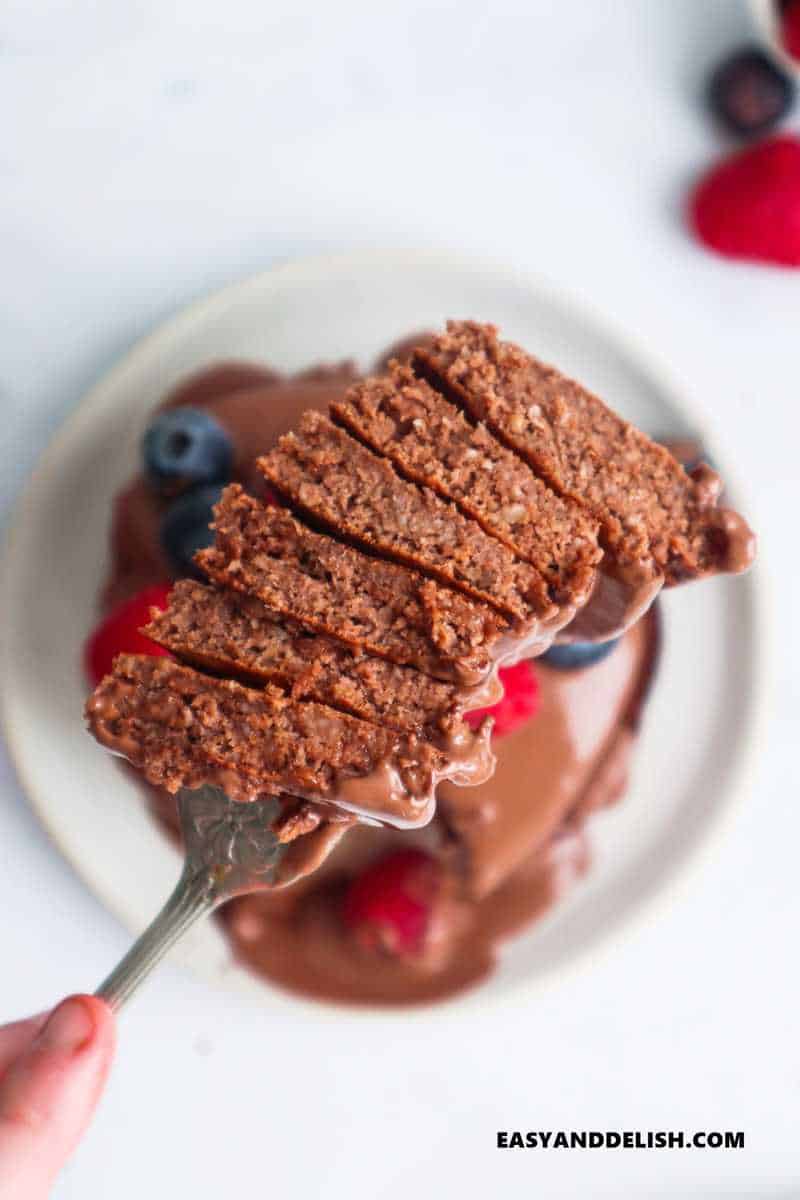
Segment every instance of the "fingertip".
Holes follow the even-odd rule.
[[[101,1046],[110,1051],[114,1049],[116,1042],[116,1017],[113,1011],[106,1001],[100,997],[92,994],[85,994],[77,993],[66,999],[79,1002],[84,1008],[93,1025],[91,1044]]]
[[[116,1046],[116,1018],[109,1005],[102,998],[89,994],[75,994],[67,997],[54,1009],[37,1040],[49,1048],[71,1058],[79,1058],[95,1076],[95,1085],[98,1092],[102,1087],[111,1064]],[[64,1040],[59,1040],[57,1032],[60,1027]],[[88,1066],[87,1060],[91,1060],[92,1066]]]
[[[50,1014],[32,1045],[32,1049],[46,1051],[57,1054],[62,1057],[70,1057],[89,1047],[95,1040],[97,1033],[97,1024],[94,1011],[81,996],[68,997],[59,1003]]]
[[[117,1033],[117,1023],[115,1014],[105,1000],[93,995],[81,994],[75,997],[85,1005],[93,1020],[95,1029],[92,1045],[100,1060],[101,1077],[103,1081],[110,1067],[116,1049]]]
[[[83,1105],[90,1107],[96,1102],[110,1067],[115,1045],[115,1018],[108,1005],[98,997],[84,994],[67,996],[51,1012],[28,1047],[10,1068],[0,1090],[0,1119],[18,1104],[40,1117],[52,1109],[61,1095],[74,1090]]]
[[[10,1066],[0,1084],[0,1166],[4,1151],[36,1176],[52,1174],[73,1148],[87,1124],[102,1092],[112,1061],[115,1043],[115,1017],[107,1004],[96,996],[78,994],[66,998],[56,1006],[28,1047]]]

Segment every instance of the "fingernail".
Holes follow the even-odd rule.
[[[45,1024],[36,1040],[39,1046],[69,1054],[77,1053],[90,1042],[95,1032],[95,1022],[88,1006],[78,997],[69,997],[58,1005]]]

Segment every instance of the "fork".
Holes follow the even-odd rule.
[[[193,790],[184,789],[177,795],[185,852],[184,866],[176,887],[160,911],[96,992],[115,1011],[120,1009],[166,953],[191,926],[229,899],[246,893],[269,890],[277,885],[279,867],[287,846],[278,842],[270,827],[280,808],[277,798],[246,803],[231,801],[219,788],[206,786]]]

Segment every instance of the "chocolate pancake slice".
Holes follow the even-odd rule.
[[[455,502],[461,510],[541,573],[554,604],[579,606],[589,596],[602,552],[597,544],[597,522],[578,505],[557,495],[515,454],[504,446],[483,424],[471,424],[464,413],[407,368],[395,363],[386,375],[363,380],[349,389],[344,400],[331,404],[332,417],[377,452],[386,455],[403,475]]]
[[[528,625],[539,617],[552,618],[555,609],[542,576],[531,564],[516,557],[510,549],[433,491],[401,478],[387,459],[377,456],[322,414],[311,411],[302,416],[298,428],[281,438],[277,446],[258,462],[268,482],[297,507],[353,541],[454,586],[497,609],[514,622]]]
[[[367,655],[324,634],[312,632],[266,608],[256,597],[211,587],[192,580],[182,580],[173,587],[166,611],[153,610],[151,622],[142,632],[184,661],[209,671],[260,686],[276,684],[297,700],[312,700],[403,732],[415,732],[446,744],[463,741],[470,732],[460,713],[484,705],[487,699],[450,683],[432,678],[412,668]]]
[[[329,803],[404,827],[425,824],[433,813],[434,789],[446,766],[443,755],[423,739],[355,718],[318,703],[292,701],[279,688],[250,689],[234,681],[211,677],[170,659],[122,654],[87,703],[87,721],[97,740],[141,769],[150,783],[174,793],[182,787],[219,786],[234,800],[247,801],[284,793],[304,799]]]
[[[500,341],[495,327],[468,321],[455,322],[412,357],[414,370],[450,398],[463,406],[474,420],[484,422],[498,438],[517,453],[556,491],[584,507],[600,523],[602,543],[616,572],[641,584],[648,578],[671,584],[720,571],[737,572],[748,568],[754,556],[754,537],[740,515],[716,506],[722,486],[718,476],[703,464],[688,475],[669,452],[610,410],[595,394],[511,343]]]
[[[274,611],[362,650],[402,665],[416,667],[435,677],[473,687],[484,680],[503,651],[508,625],[496,611],[397,564],[367,556],[356,549],[306,528],[283,510],[268,507],[245,494],[238,484],[227,487],[215,513],[216,544],[197,556],[198,565],[218,584],[254,595]]]

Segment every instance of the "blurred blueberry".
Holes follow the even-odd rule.
[[[200,486],[189,490],[174,499],[164,514],[160,529],[160,541],[174,571],[179,576],[191,575],[198,578],[201,574],[193,559],[194,553],[212,544],[214,535],[209,526],[213,518],[213,506],[219,501],[222,491],[222,484]]]
[[[688,475],[703,463],[713,470],[718,470],[713,458],[699,441],[693,442],[688,440],[680,445],[679,452],[675,455]]]
[[[229,481],[233,459],[233,444],[227,432],[211,415],[199,409],[184,407],[168,410],[157,414],[144,434],[142,445],[142,454],[145,472],[151,484],[159,490],[168,494],[193,485]]]
[[[691,474],[699,465],[704,464],[717,472],[718,468],[713,456],[701,449],[698,454],[694,457],[682,462],[682,465],[687,474]]]
[[[613,650],[620,639],[615,639],[602,643],[582,642],[555,644],[541,656],[541,662],[559,670],[576,670],[596,664],[608,656]]]
[[[690,473],[703,462],[714,470],[718,469],[712,456],[707,452],[699,438],[687,435],[680,437],[659,435],[652,435],[653,440],[667,448],[683,467],[686,472]]]
[[[710,105],[715,115],[728,130],[741,136],[750,137],[762,134],[774,126],[788,111],[794,99],[795,87],[791,78],[759,47],[747,47],[737,51],[722,61],[711,76],[708,91]]]

